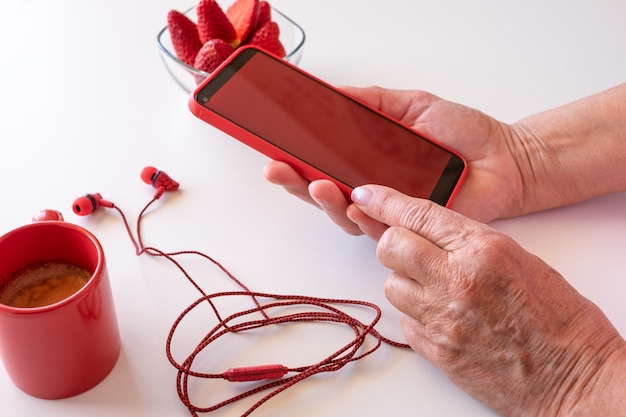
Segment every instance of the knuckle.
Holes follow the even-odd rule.
[[[429,200],[423,200],[418,204],[411,204],[405,203],[396,208],[397,212],[397,216],[400,220],[400,223],[404,225],[411,230],[427,230],[431,227],[430,223],[436,220],[437,216],[429,215],[435,208],[435,203]]]
[[[386,219],[393,219],[394,224],[402,226],[413,231],[420,230],[422,225],[436,219],[438,217],[428,215],[434,210],[442,208],[438,205],[430,200],[416,199],[388,189],[385,189],[376,194],[378,199],[377,203],[373,208],[375,217]]]
[[[389,227],[384,231],[379,240],[376,249],[376,255],[380,262],[384,264],[384,265],[388,265],[388,261],[394,257],[397,251],[402,239],[402,229],[398,227]]]
[[[480,292],[480,290],[497,280],[502,280],[511,274],[506,273],[512,268],[511,264],[517,263],[518,256],[513,256],[514,246],[514,242],[507,236],[501,233],[494,231],[487,231],[482,233],[476,241],[477,243],[466,248],[468,250],[462,254],[464,260],[460,266],[462,269],[456,276],[457,289],[460,293],[459,296],[470,298]]]

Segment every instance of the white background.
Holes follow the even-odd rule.
[[[382,287],[387,271],[376,263],[374,242],[345,235],[319,212],[264,181],[260,172],[267,159],[194,118],[187,109],[186,97],[165,71],[154,44],[169,9],[185,10],[194,3],[178,0],[88,2],[79,0],[2,0],[0,7],[0,174],[2,178],[1,234],[27,222],[35,211],[45,207],[62,210],[67,220],[84,226],[100,239],[106,251],[123,341],[122,357],[110,376],[89,392],[70,399],[51,401],[35,399],[16,389],[0,366],[0,416],[188,416],[175,391],[175,373],[164,354],[165,337],[175,317],[198,296],[181,275],[165,261],[136,256],[117,213],[103,210],[88,218],[77,218],[71,211],[72,200],[85,193],[98,192],[121,207],[132,221],[154,192],[138,178],[143,166],[154,165],[181,181],[181,191],[164,197],[147,216],[144,225],[146,243],[164,250],[194,249],[204,251],[219,260],[255,291],[372,300],[385,310],[379,331],[401,341],[396,312],[384,299]],[[481,0],[300,1],[274,0],[272,4],[303,26],[308,37],[300,66],[330,83],[424,89],[481,110],[509,122],[624,82],[626,64],[624,51],[626,3],[620,0],[528,1],[504,2]],[[493,416],[491,412],[447,381],[437,370],[414,353],[384,346],[371,357],[331,374],[308,379],[268,402],[253,414],[258,416],[385,415],[412,416]],[[626,241],[626,195],[620,193],[573,206],[492,223],[560,271],[571,283],[605,311],[622,334],[626,334],[624,252]],[[233,363],[240,366],[275,360],[291,366],[310,365],[343,345],[351,332],[326,324],[269,329],[216,345],[204,362],[210,372],[220,372]],[[197,275],[210,293],[234,288],[214,268],[191,258],[186,264]],[[242,387],[224,383],[197,390],[209,404],[239,392]],[[247,408],[243,402],[213,415],[238,415]]]

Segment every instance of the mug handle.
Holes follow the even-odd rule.
[[[44,209],[37,213],[32,217],[32,223],[36,223],[46,221],[65,221],[60,211],[51,209]]]

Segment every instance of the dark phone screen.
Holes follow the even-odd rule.
[[[197,94],[197,99],[201,104],[225,118],[260,137],[286,152],[352,188],[369,183],[387,185],[412,196],[428,198],[445,205],[464,168],[464,162],[452,153],[422,138],[413,131],[400,125],[312,78],[286,65],[280,60],[250,48],[240,54],[216,77]]]

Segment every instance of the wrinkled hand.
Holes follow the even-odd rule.
[[[509,125],[501,123],[479,111],[437,97],[426,92],[393,90],[375,87],[363,88],[345,87],[345,91],[428,137],[433,138],[462,154],[469,163],[469,174],[452,206],[454,210],[472,218],[482,221],[518,214],[517,208],[522,197],[522,179],[508,144],[517,135]],[[265,167],[264,174],[268,181],[282,186],[289,192],[323,209],[335,223],[351,234],[361,234],[361,230],[346,215],[345,211],[349,203],[340,191],[332,182],[325,180],[315,181],[311,183],[297,174],[291,167],[281,162],[272,161]]]
[[[616,376],[603,377],[616,369],[614,357],[621,352],[623,370],[626,344],[602,312],[567,283],[555,270],[524,250],[510,238],[481,223],[476,222],[426,200],[411,198],[385,187],[367,185],[356,189],[352,197],[356,204],[347,211],[367,235],[378,240],[377,255],[381,263],[393,271],[386,282],[386,297],[404,314],[403,331],[412,348],[439,368],[456,384],[489,407],[506,416],[609,415],[624,415],[619,410],[612,414],[596,405],[610,391],[600,383]],[[364,216],[370,217],[389,227],[358,221]],[[623,390],[623,381],[613,389]],[[585,408],[592,400],[597,402],[594,406]]]

